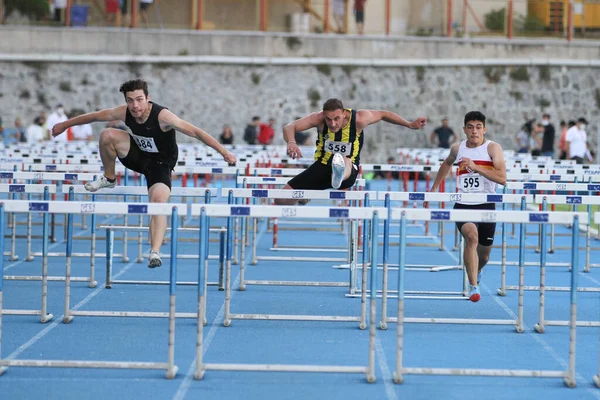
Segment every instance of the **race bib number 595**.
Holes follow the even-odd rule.
[[[460,187],[466,192],[483,192],[483,186],[480,175],[473,175],[467,174],[461,176],[460,181]]]
[[[134,135],[135,134],[131,134],[132,138],[133,138],[137,145],[142,151],[154,153],[158,153],[158,150],[153,138],[146,137]]]
[[[326,141],[325,144],[325,151],[332,153],[339,153],[345,156],[349,156],[351,155],[352,145],[349,143],[344,142]]]

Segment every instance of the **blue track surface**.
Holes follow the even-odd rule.
[[[0,379],[0,399],[129,399],[268,399],[510,399],[532,397],[547,399],[600,399],[600,390],[592,384],[592,376],[598,374],[599,328],[577,328],[577,388],[567,389],[560,378],[503,378],[406,375],[403,385],[394,384],[391,377],[395,367],[396,325],[391,323],[387,331],[378,330],[376,345],[376,382],[368,385],[363,374],[339,374],[207,371],[202,381],[193,380],[196,331],[195,319],[177,319],[174,359],[180,371],[174,380],[164,379],[164,371],[37,368],[11,367]],[[64,282],[49,282],[49,310],[56,318],[48,324],[40,324],[38,317],[4,315],[2,330],[2,358],[167,362],[167,319],[155,318],[76,317],[71,324],[62,324]],[[224,295],[213,286],[208,288],[207,324],[204,330],[204,361],[208,363],[258,363],[335,365],[367,365],[368,330],[360,330],[356,323],[234,320],[229,328],[222,326]],[[568,359],[568,328],[550,326],[542,336],[531,329],[538,320],[538,292],[525,292],[525,332],[519,335],[512,326],[405,324],[404,365],[408,367],[486,368],[565,370]],[[348,289],[327,287],[248,286],[244,292],[233,290],[232,312],[253,313],[357,316],[361,299],[344,297]],[[81,282],[72,283],[72,309],[93,310],[168,311],[168,285],[115,285],[109,290],[104,288],[105,260],[96,259],[96,289]],[[488,265],[484,272],[481,301],[406,299],[407,317],[474,318],[513,319],[517,309],[517,292],[511,290],[505,298],[495,295],[500,283],[500,266]],[[247,265],[246,279],[333,281],[347,281],[349,271],[332,268],[332,262],[260,261],[257,266]],[[459,291],[462,285],[461,271],[432,272],[407,270],[405,289]],[[408,246],[407,263],[446,265],[457,263],[457,253],[451,250],[454,240],[453,226],[447,223],[444,252],[432,246]],[[4,281],[4,309],[39,309],[40,282]],[[113,274],[120,279],[168,280],[168,259],[155,271],[135,262],[138,247],[131,241],[128,264],[116,259]],[[347,236],[342,232],[280,231],[279,245],[347,245]],[[323,257],[344,257],[344,253],[271,252],[272,237],[263,220],[258,239],[258,255],[297,255]],[[569,293],[547,292],[546,297],[546,319],[568,319]],[[579,293],[578,320],[600,321],[600,293]],[[197,294],[194,286],[177,287],[177,312],[196,312]],[[42,260],[10,262],[5,256],[5,275],[39,274]],[[548,267],[547,285],[569,286],[570,275],[566,267]],[[197,280],[197,260],[179,260],[178,280]],[[580,286],[600,288],[600,271],[593,268],[591,273],[579,273]],[[73,258],[73,276],[87,276],[89,259]],[[50,275],[64,275],[65,258],[50,258]],[[525,280],[527,285],[539,284],[539,268],[527,266]],[[569,251],[559,250],[548,256],[547,262],[568,262]],[[178,250],[183,254],[198,254],[197,243],[181,242]],[[517,285],[517,267],[508,267],[507,285]],[[59,240],[50,251],[64,251],[62,227],[56,229]],[[218,262],[210,261],[209,281],[217,281]],[[89,251],[89,240],[76,240],[74,251]],[[410,226],[408,235],[424,235],[423,226]],[[556,236],[556,246],[569,246],[569,236]],[[390,263],[398,262],[398,247],[390,247]],[[440,238],[414,239],[411,243],[434,244]],[[526,254],[527,261],[539,261],[539,255],[529,248]],[[232,287],[237,289],[239,267],[233,266]],[[396,316],[396,299],[390,299],[388,316]],[[374,181],[370,190],[385,190],[385,181]],[[390,271],[390,289],[396,288],[397,272]],[[22,260],[26,253],[23,239],[16,248]],[[517,249],[509,249],[508,260],[517,261]],[[536,246],[538,236],[528,235],[527,245]],[[493,249],[491,260],[500,261],[500,249]],[[210,254],[218,254],[218,243],[211,243]],[[518,245],[518,237],[508,237],[508,245]],[[97,252],[104,252],[104,241],[99,239]],[[212,226],[224,226],[224,220],[212,220]],[[557,227],[557,234],[571,233],[567,228]],[[180,234],[180,238],[197,238],[197,234]],[[81,236],[90,234],[77,227],[75,233]],[[115,251],[122,252],[122,241],[117,241]],[[199,221],[188,219],[185,224],[192,227]],[[34,243],[34,251],[41,249],[39,238]],[[113,218],[109,223],[120,224],[122,219]],[[432,223],[431,232],[435,235],[438,226]],[[499,226],[495,243],[501,243]],[[25,233],[25,226],[19,226],[19,233]],[[149,248],[145,240],[144,256]],[[582,251],[580,261],[586,260]]]

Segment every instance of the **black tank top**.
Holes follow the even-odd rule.
[[[161,130],[158,119],[158,116],[161,110],[166,108],[152,102],[152,108],[146,121],[142,124],[138,124],[127,108],[125,122],[132,132],[131,136],[135,143],[139,148],[147,157],[160,163],[166,164],[173,168],[177,164],[178,154],[178,149],[176,141],[176,133],[174,129],[165,132]]]

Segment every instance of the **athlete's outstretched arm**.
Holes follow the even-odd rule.
[[[295,141],[295,133],[307,130],[316,127],[320,127],[324,122],[323,112],[310,113],[309,115],[285,125],[283,129],[283,137],[287,144],[287,151],[288,155],[295,159],[296,158],[301,158],[302,156],[301,152]]]
[[[203,142],[203,143],[219,152],[228,163],[234,163],[237,161],[235,156],[222,146],[218,141],[205,131],[180,118],[167,109],[162,109],[158,116],[158,117],[161,128],[166,129],[172,128],[186,135],[199,140]]]
[[[402,117],[394,112],[382,110],[357,110],[357,121],[359,126],[364,129],[367,126],[378,122],[383,121],[397,125],[400,125],[412,129],[418,129],[423,128],[427,122],[427,117],[419,117],[415,120],[411,122]]]
[[[55,137],[59,135],[69,128],[73,126],[81,125],[99,121],[107,121],[120,120],[124,121],[126,113],[127,105],[123,105],[114,108],[106,109],[88,113],[69,119],[61,123],[55,124],[52,130],[52,135]]]
[[[441,164],[435,179],[430,191],[433,192],[437,191],[441,183],[446,177],[448,173],[452,167],[456,159],[459,147],[459,143],[452,145],[449,155],[442,164]]]
[[[491,143],[488,147],[488,154],[492,160],[494,169],[492,170],[484,168],[476,164],[470,158],[462,158],[461,164],[466,164],[467,167],[485,177],[499,184],[504,185],[506,184],[506,166],[502,149],[498,143]]]

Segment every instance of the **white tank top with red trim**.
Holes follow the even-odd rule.
[[[459,193],[486,193],[491,194],[496,193],[496,183],[464,166],[460,166],[457,172],[457,187]],[[487,169],[493,170],[494,168],[492,160],[488,152],[488,147],[493,141],[486,141],[480,146],[474,148],[470,148],[466,146],[467,141],[465,140],[460,143],[457,154],[457,161],[460,163],[463,157],[470,158],[477,165]],[[463,202],[459,204],[482,204],[479,202]]]

